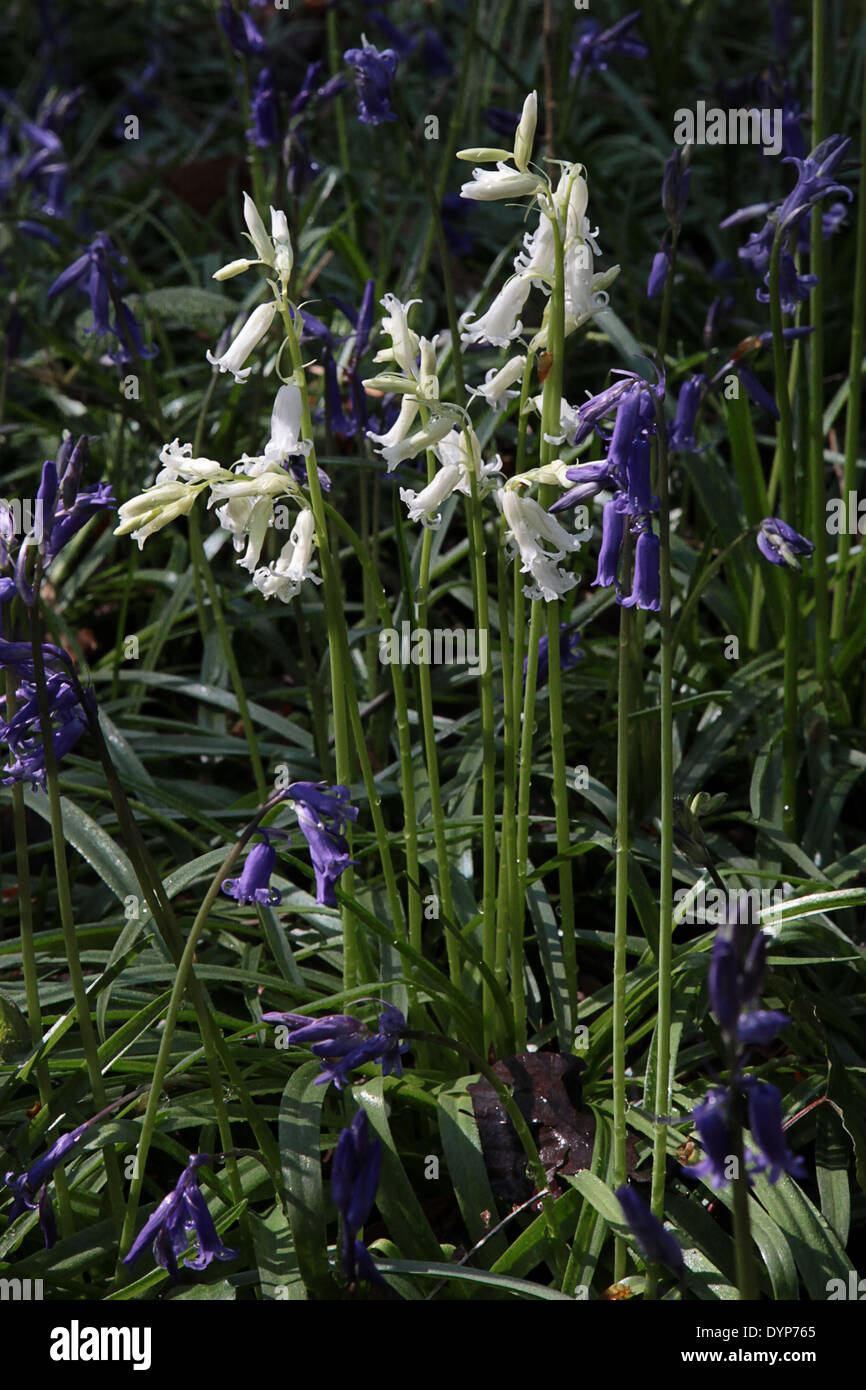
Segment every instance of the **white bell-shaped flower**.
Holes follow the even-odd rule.
[[[259,343],[269,331],[276,312],[276,305],[272,302],[260,305],[252,312],[223,354],[218,359],[208,350],[206,354],[207,360],[222,373],[230,372],[238,383],[246,382],[252,367],[243,368],[244,363]]]
[[[435,529],[441,520],[440,508],[442,504],[457,488],[461,480],[461,466],[457,464],[447,464],[438,471],[431,482],[419,492],[404,488],[400,488],[400,499],[407,504],[409,521],[420,521],[424,526]]]
[[[464,348],[473,343],[484,343],[504,348],[522,332],[523,325],[519,318],[531,288],[529,281],[519,277],[512,277],[492,302],[485,314],[477,319],[472,311],[463,314],[460,320],[461,344]]]

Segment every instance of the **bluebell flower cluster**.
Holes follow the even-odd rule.
[[[842,195],[849,202],[852,197],[851,189],[836,180],[836,173],[850,146],[850,138],[831,134],[805,157],[790,156],[783,161],[797,166],[797,178],[794,186],[784,199],[775,204],[757,204],[737,210],[719,225],[726,228],[763,214],[766,220],[760,230],[752,233],[738,254],[754,276],[762,281],[755,294],[761,303],[769,302],[769,270],[773,246],[777,235],[783,239],[780,262],[780,296],[783,313],[790,315],[796,311],[797,304],[806,299],[817,281],[815,275],[802,275],[798,273],[794,257],[796,250],[806,248],[809,242],[807,215],[826,197],[833,193]],[[823,220],[823,233],[825,238],[837,232],[844,214],[844,204],[834,203]]]
[[[76,442],[67,434],[58,449],[56,459],[44,462],[32,516],[27,517],[23,508],[17,520],[9,503],[0,504],[0,571],[11,569],[14,575],[0,577],[0,603],[16,594],[30,607],[36,601],[28,570],[32,555],[39,554],[44,568],[48,566],[90,519],[100,511],[115,509],[116,503],[110,485],[102,483],[82,487],[82,475],[90,453],[87,437],[82,435]]]
[[[360,122],[367,125],[377,125],[398,119],[390,104],[391,85],[398,61],[398,54],[390,47],[379,52],[373,44],[365,43],[362,48],[345,50],[344,61],[352,68],[358,99],[357,115]]]
[[[341,784],[326,789],[325,784],[295,782],[286,789],[285,796],[295,804],[299,827],[308,843],[316,879],[316,899],[319,904],[336,907],[335,884],[346,868],[359,862],[350,858],[348,844],[344,832],[348,822],[357,820],[358,809],[348,803],[349,789]]]
[[[652,386],[635,373],[621,372],[619,381],[578,407],[578,422],[572,443],[579,444],[607,418],[615,414],[612,432],[607,440],[607,459],[601,464],[579,465],[566,470],[565,479],[576,484],[552,505],[551,512],[558,512],[607,490],[614,494],[604,505],[602,516],[602,542],[594,586],[615,587],[619,605],[659,611],[660,543],[652,528],[652,514],[658,510],[658,500],[652,493],[650,475],[651,439],[656,432],[655,400],[664,398],[664,378]],[[624,597],[619,576],[619,564],[627,527],[636,539],[631,593]]]
[[[781,1096],[776,1087],[743,1072],[742,1063],[746,1047],[771,1043],[790,1022],[788,1015],[758,1007],[766,969],[766,935],[740,923],[735,918],[719,927],[713,944],[708,980],[711,1007],[722,1033],[726,1051],[735,1063],[735,1074],[730,1088],[713,1087],[692,1115],[705,1155],[703,1161],[683,1168],[685,1174],[705,1178],[715,1190],[725,1187],[734,1175],[731,1108],[747,1100],[749,1129],[755,1146],[745,1152],[746,1177],[765,1172],[770,1182],[775,1183],[784,1171],[797,1178],[806,1175],[803,1158],[793,1156],[785,1140]]]
[[[75,286],[88,294],[94,323],[84,331],[101,336],[114,335],[120,345],[109,353],[111,360],[122,366],[157,356],[158,348],[144,344],[141,328],[129,307],[121,297],[121,283],[115,267],[121,260],[106,233],[98,232],[90,244],[55,280],[48,291],[49,299]]]
[[[192,1239],[196,1248],[194,1256],[185,1260],[185,1267],[199,1271],[207,1268],[214,1258],[224,1261],[236,1258],[239,1252],[223,1246],[199,1184],[199,1167],[212,1162],[210,1154],[192,1154],[174,1189],[166,1195],[142,1229],[121,1263],[133,1265],[151,1242],[154,1261],[168,1272],[173,1282],[178,1280],[178,1257],[184,1253]]]
[[[650,51],[646,44],[632,31],[641,18],[642,10],[636,10],[605,30],[597,20],[589,20],[581,25],[577,43],[572,46],[572,62],[569,76],[578,80],[586,73],[592,71],[606,71],[611,58],[616,55],[642,60],[648,57]]]
[[[9,215],[23,190],[29,189],[35,197],[35,210],[44,219],[59,220],[68,216],[66,197],[68,166],[61,135],[72,118],[83,87],[70,92],[52,96],[41,103],[32,121],[17,108],[11,96],[0,91],[0,106],[6,108],[0,126],[0,210]],[[17,224],[27,235],[56,244],[57,238],[54,231],[25,216]]]
[[[342,1219],[342,1239],[341,1262],[343,1272],[350,1286],[360,1278],[380,1285],[385,1282],[364,1244],[356,1238],[369,1217],[375,1198],[381,1170],[382,1146],[378,1138],[370,1139],[367,1111],[359,1110],[350,1126],[341,1130],[334,1158],[331,1182],[331,1193],[334,1204]]]
[[[322,1070],[314,1084],[326,1084],[332,1080],[338,1090],[343,1090],[351,1081],[350,1072],[370,1062],[381,1062],[383,1076],[402,1076],[402,1056],[409,1050],[409,1042],[401,1044],[400,1039],[406,1032],[406,1018],[396,1007],[383,1003],[383,1011],[379,1016],[377,1032],[371,1033],[354,1015],[330,1015],[315,1019],[292,1013],[271,1012],[262,1015],[263,1021],[288,1028],[288,1044],[310,1046],[312,1052],[322,1060]]]
[[[35,790],[46,790],[46,752],[39,709],[32,648],[29,643],[6,641],[0,637],[0,669],[11,668],[18,682],[15,693],[16,710],[10,714],[7,697],[0,695],[0,742],[6,746],[8,760],[3,770],[2,785],[25,783]],[[59,762],[76,745],[86,728],[87,720],[76,689],[68,678],[71,664],[62,649],[45,643],[42,649],[46,680],[46,692],[55,760]]]

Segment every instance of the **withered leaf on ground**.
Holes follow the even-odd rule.
[[[595,1116],[580,1110],[581,1098],[580,1072],[583,1065],[575,1056],[549,1052],[524,1053],[498,1062],[492,1067],[497,1076],[510,1086],[515,1103],[531,1129],[554,1197],[563,1191],[556,1175],[576,1173],[591,1166],[595,1129]],[[537,1188],[526,1171],[526,1155],[511,1122],[492,1085],[483,1078],[469,1087],[485,1161],[494,1193],[513,1204],[527,1201]],[[629,1139],[627,1159],[630,1170],[636,1162],[633,1144]]]

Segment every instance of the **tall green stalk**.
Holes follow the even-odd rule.
[[[811,536],[814,546],[813,580],[816,665],[819,679],[826,690],[830,675],[830,616],[828,587],[823,414],[823,375],[824,353],[823,328],[824,296],[824,258],[823,219],[820,205],[811,211],[810,272],[818,277],[810,298],[810,320],[814,330],[809,338],[809,487],[811,522]],[[824,137],[824,0],[812,0],[812,147],[816,147]]]
[[[567,994],[570,1037],[559,1039],[562,1050],[568,1050],[572,1044],[577,1018],[577,971],[572,861],[567,857],[571,845],[564,726],[562,707],[562,677],[559,635],[560,601],[556,600],[547,605],[548,671],[548,695],[557,853],[561,860],[558,870],[562,951]],[[550,367],[543,385],[541,463],[552,461],[555,449],[545,437],[559,435],[560,405],[563,392],[565,329],[564,246],[558,222],[554,217],[555,275],[549,310],[548,349],[551,358]],[[546,507],[550,500],[541,488],[539,500]]]
[[[846,414],[843,498],[847,512],[849,494],[855,491],[857,482],[857,464],[862,404],[862,387],[864,344],[864,326],[866,322],[866,200],[862,191],[858,199],[855,273],[850,326],[849,391]],[[835,572],[832,635],[833,640],[841,640],[845,633],[848,610],[848,592],[851,566],[851,537],[844,528],[839,535],[838,559]],[[856,615],[859,595],[866,576],[866,547],[862,538],[850,611]],[[866,168],[866,60],[862,72],[860,127],[861,134],[860,169]]]
[[[785,608],[784,661],[783,765],[782,790],[782,830],[789,839],[795,840],[797,832],[796,788],[798,751],[797,738],[799,708],[798,677],[799,637],[799,587],[797,574],[790,571],[788,601]],[[796,487],[792,416],[785,361],[782,311],[780,295],[780,266],[783,238],[778,229],[771,252],[769,291],[777,406],[779,411],[778,435],[781,472],[782,519],[797,529]]]
[[[654,1104],[655,1109],[651,1203],[653,1213],[660,1220],[663,1214],[667,1141],[667,1126],[664,1119],[670,1106],[670,1041],[673,899],[673,652],[670,532],[669,460],[663,402],[657,404],[657,432],[660,562],[660,818],[661,825],[658,958],[658,993],[656,1035],[656,1082]]]
[[[621,605],[619,629],[617,714],[617,771],[616,792],[617,806],[615,862],[615,908],[612,1020],[613,1141],[614,1188],[626,1184],[625,1000],[627,965],[626,948],[628,901],[629,821],[629,742],[630,638],[632,626],[632,610]],[[624,1239],[617,1237],[615,1243],[614,1278],[617,1283],[625,1276],[627,1247]],[[628,572],[629,548],[627,536],[622,561],[624,577]]]
[[[41,629],[36,602],[30,610],[31,636],[35,681],[45,764],[45,784],[49,803],[58,908],[73,997],[94,1106],[100,1111],[106,1105],[106,1094],[98,1054],[98,1045],[79,956],[67,861],[62,809],[46,679]],[[114,1146],[108,1144],[102,1152],[112,1216],[118,1230],[123,1217],[124,1203],[120,1171]],[[34,593],[39,596],[43,568],[39,561],[34,578]]]

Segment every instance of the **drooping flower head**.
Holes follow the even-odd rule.
[[[358,808],[349,803],[349,788],[342,785],[328,787],[324,784],[294,782],[286,790],[286,798],[294,803],[298,818],[298,824],[308,843],[316,879],[316,899],[321,905],[336,906],[335,884],[346,868],[359,862],[350,858],[348,842],[344,833],[348,823],[358,819]]]
[[[649,48],[631,31],[641,18],[642,10],[633,12],[606,30],[595,20],[588,20],[581,27],[577,44],[572,46],[573,59],[570,70],[570,76],[578,80],[588,71],[605,71],[609,64],[609,59],[616,54],[642,60],[649,56]]]
[[[758,548],[763,556],[773,564],[799,570],[800,566],[797,555],[812,555],[815,545],[780,518],[765,518],[761,523],[756,540]]]
[[[352,67],[358,96],[358,119],[362,124],[377,125],[398,119],[390,104],[391,81],[396,70],[398,59],[393,49],[378,50],[363,39],[363,48],[346,50],[343,60]]]
[[[372,1211],[381,1170],[382,1146],[378,1138],[370,1139],[368,1117],[365,1110],[359,1110],[349,1127],[342,1130],[338,1142],[332,1170],[331,1196],[342,1219],[342,1246],[341,1261],[343,1273],[351,1286],[359,1278],[380,1284],[385,1283],[365,1245],[357,1237]]]
[[[314,1020],[303,1015],[275,1012],[262,1015],[263,1021],[289,1028],[286,1040],[290,1045],[310,1046],[312,1052],[322,1060],[322,1071],[316,1079],[317,1085],[333,1081],[339,1091],[351,1083],[351,1071],[370,1062],[381,1062],[383,1076],[402,1076],[402,1056],[409,1050],[409,1043],[400,1043],[400,1037],[406,1033],[406,1018],[396,1007],[379,1001],[384,1005],[378,1021],[378,1030],[372,1034],[359,1019],[349,1015],[328,1015]]]
[[[276,866],[276,851],[269,841],[272,835],[288,838],[282,833],[261,827],[257,833],[263,836],[263,842],[254,846],[247,856],[242,873],[238,879],[225,880],[221,886],[222,892],[243,904],[257,902],[272,906],[280,905],[282,894],[270,886],[270,878]]]
[[[194,1256],[185,1260],[186,1267],[199,1271],[205,1269],[214,1258],[224,1261],[236,1258],[239,1251],[229,1249],[223,1245],[199,1185],[199,1167],[212,1162],[210,1154],[192,1154],[174,1189],[166,1195],[140,1232],[122,1263],[134,1265],[151,1241],[155,1262],[167,1270],[173,1282],[178,1279],[178,1257],[184,1253],[192,1239],[196,1248]]]

